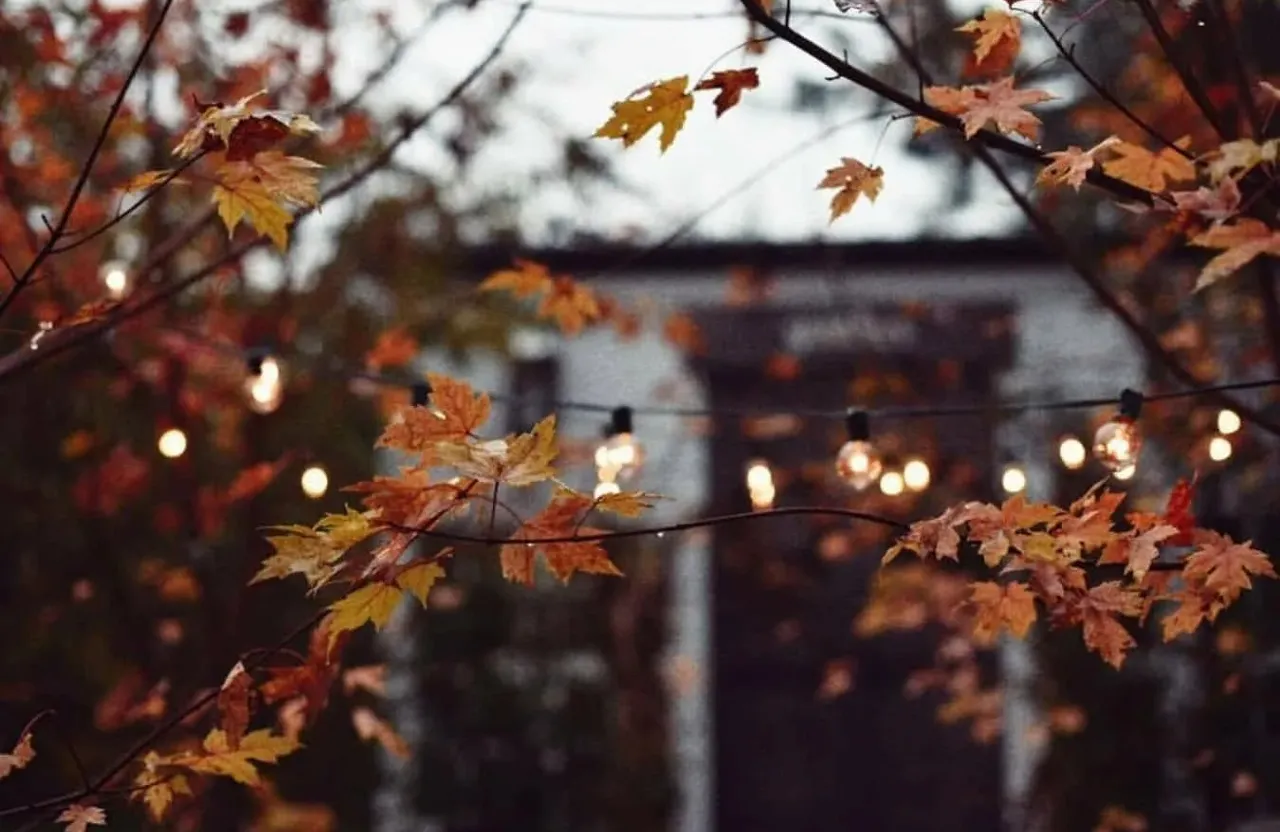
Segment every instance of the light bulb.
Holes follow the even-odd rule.
[[[906,487],[912,491],[923,491],[931,483],[931,472],[927,464],[922,459],[911,459],[904,466],[902,474]]]
[[[1131,464],[1115,471],[1113,475],[1117,480],[1126,481],[1132,478],[1136,472],[1136,464]]]
[[[606,471],[611,472],[609,479],[625,482],[638,474],[644,462],[643,448],[633,435],[631,408],[620,407],[614,409],[604,442],[596,449],[595,458],[598,471],[602,472]]]
[[[29,340],[28,345],[31,350],[38,350],[41,341],[47,334],[53,330],[54,326],[53,322],[49,321],[40,321],[38,324],[38,330]]]
[[[183,455],[187,446],[187,438],[184,432],[176,428],[172,428],[163,432],[158,440],[157,446],[160,453],[167,458],[174,459]]]
[[[1221,462],[1225,461],[1231,457],[1233,452],[1232,442],[1224,436],[1215,436],[1210,441],[1208,447],[1208,451],[1210,458],[1214,461]]]
[[[1106,467],[1114,472],[1129,466],[1136,464],[1142,444],[1142,438],[1136,422],[1139,415],[1142,403],[1142,397],[1140,393],[1127,389],[1121,393],[1119,412],[1097,429],[1093,442],[1093,454]]]
[[[847,442],[840,448],[836,460],[836,470],[839,477],[858,491],[862,491],[878,479],[883,471],[882,463],[871,444],[866,441],[852,440]]]
[[[905,488],[904,476],[899,472],[891,470],[883,473],[879,480],[879,487],[883,494],[893,497],[902,494]]]
[[[1085,446],[1080,440],[1074,437],[1067,437],[1061,440],[1059,447],[1059,456],[1063,465],[1069,469],[1076,470],[1083,466],[1087,453]]]
[[[101,265],[99,275],[111,299],[116,300],[123,298],[130,288],[130,277],[125,263],[121,261],[109,261]]]
[[[1233,434],[1240,430],[1242,425],[1240,417],[1235,411],[1228,409],[1219,410],[1217,417],[1217,428],[1219,433],[1225,436]]]
[[[748,464],[746,470],[746,483],[752,505],[757,510],[771,508],[777,493],[774,483],[771,469],[766,461],[759,459],[753,459]]]
[[[598,499],[611,494],[616,494],[620,492],[620,486],[615,482],[608,480],[602,480],[597,483],[593,492],[594,498]]]
[[[272,355],[250,360],[250,372],[245,381],[245,391],[249,408],[258,414],[267,414],[276,410],[282,402],[284,386],[284,375],[282,363]]]
[[[1021,492],[1027,487],[1027,478],[1025,473],[1021,467],[1014,465],[1006,467],[1002,474],[1001,483],[1002,487],[1007,493],[1014,494]]]
[[[312,465],[304,470],[300,479],[301,488],[306,496],[312,499],[320,499],[327,491],[329,480],[327,473],[324,468],[317,465]]]

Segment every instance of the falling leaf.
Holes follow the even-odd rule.
[[[24,732],[11,753],[0,754],[0,780],[6,777],[16,770],[25,768],[36,756],[32,743],[32,736],[30,732]]]
[[[1122,141],[1111,144],[1110,151],[1119,157],[1103,162],[1103,170],[1108,175],[1150,192],[1161,192],[1165,190],[1168,182],[1177,182],[1191,180],[1197,176],[1194,163],[1171,148],[1166,148],[1154,153],[1143,147]],[[1190,142],[1185,137],[1176,144],[1185,148]]]
[[[1230,224],[1215,226],[1191,239],[1190,245],[1225,250],[1209,261],[1197,278],[1194,291],[1199,291],[1216,283],[1239,270],[1259,256],[1280,257],[1280,232],[1257,219],[1243,217]]]
[[[367,740],[372,739],[378,742],[388,753],[397,758],[402,760],[410,758],[410,749],[404,739],[370,709],[365,707],[357,707],[351,712],[352,722],[358,736],[362,739]]]
[[[739,103],[744,90],[757,88],[759,84],[757,68],[745,68],[735,70],[717,71],[711,77],[701,81],[695,86],[693,90],[720,90],[713,101],[717,118]]]
[[[693,97],[687,92],[688,76],[680,76],[642,87],[625,100],[612,105],[613,115],[595,132],[594,137],[620,139],[625,147],[630,147],[642,138],[655,127],[661,125],[660,151],[665,153],[683,126],[694,101]]]
[[[106,826],[106,815],[104,810],[99,807],[80,804],[72,804],[63,810],[57,817],[56,822],[68,824],[63,832],[86,832],[89,824],[102,826]]]
[[[842,157],[840,166],[828,169],[824,177],[817,186],[819,189],[834,188],[838,191],[833,195],[830,207],[830,222],[849,212],[861,196],[865,196],[869,201],[874,203],[883,186],[883,170],[879,167],[869,167],[855,159],[848,157]]]
[[[967,75],[1000,75],[1009,71],[1015,62],[1021,47],[1021,26],[1017,18],[1005,11],[992,8],[984,11],[981,17],[958,27],[956,31],[974,34],[976,38],[972,52],[965,68]]]

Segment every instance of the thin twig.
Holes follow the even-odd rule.
[[[1221,116],[1217,111],[1197,77],[1183,61],[1160,17],[1150,0],[1131,0],[1136,4],[1170,65],[1178,76],[1184,88],[1210,124],[1223,140],[1231,139],[1231,133],[1221,121]]]

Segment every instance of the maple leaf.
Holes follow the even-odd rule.
[[[1201,582],[1205,588],[1228,600],[1233,600],[1244,590],[1252,587],[1251,576],[1278,577],[1268,556],[1252,547],[1251,542],[1235,543],[1228,537],[1216,532],[1204,530],[1198,535],[1197,550],[1186,559],[1182,573],[1185,580]]]
[[[1259,220],[1251,218],[1239,218],[1234,223],[1215,226],[1191,239],[1190,245],[1225,250],[1209,261],[1198,276],[1194,290],[1199,291],[1220,281],[1262,255],[1280,257],[1280,233]]]
[[[553,321],[566,336],[576,336],[589,324],[601,318],[601,311],[595,293],[588,287],[581,284],[566,276],[560,276],[555,278],[550,289],[542,297],[537,309],[537,314],[541,318]]]
[[[873,204],[883,187],[883,170],[879,167],[869,167],[857,160],[849,157],[842,157],[841,165],[828,169],[824,177],[817,186],[818,189],[833,188],[838,189],[831,199],[829,223],[849,212],[861,196],[865,196]]]
[[[1159,544],[1167,541],[1179,534],[1179,529],[1174,526],[1161,524],[1126,537],[1118,537],[1109,542],[1105,550],[1098,560],[1099,564],[1116,563],[1125,563],[1125,572],[1133,575],[1139,579],[1143,578],[1159,555]]]
[[[519,258],[514,258],[514,268],[496,271],[488,276],[478,287],[478,291],[508,291],[519,300],[536,296],[552,288],[553,280],[550,272],[545,265],[532,261]]]
[[[1178,607],[1161,619],[1162,637],[1165,642],[1172,641],[1181,635],[1194,633],[1204,621],[1206,616],[1204,601],[1196,591],[1186,591],[1178,595],[1175,599],[1179,602]]]
[[[238,747],[232,748],[225,733],[216,727],[206,735],[200,751],[181,752],[162,760],[165,764],[199,773],[229,777],[239,783],[252,786],[260,784],[260,777],[254,763],[273,763],[301,747],[295,739],[273,734],[267,728],[251,732],[243,737]]]
[[[443,444],[437,447],[441,462],[452,466],[461,474],[479,481],[524,486],[550,479],[554,473],[550,465],[557,455],[556,436],[556,416],[552,414],[539,421],[529,433],[499,439],[480,441],[469,438],[463,443]]]
[[[1015,62],[1021,47],[1021,25],[1015,17],[1004,11],[992,8],[985,10],[981,18],[972,20],[957,28],[958,32],[975,34],[976,38],[970,60],[966,62],[966,74],[1000,75],[1009,71]]]
[[[386,722],[378,717],[372,710],[366,707],[356,707],[352,712],[351,716],[353,725],[358,736],[364,740],[374,739],[389,753],[400,760],[408,759],[410,755],[410,750],[408,745],[402,737]]]
[[[528,585],[533,583],[533,564],[535,555],[541,554],[550,572],[565,584],[575,572],[620,576],[621,572],[608,556],[599,540],[571,540],[575,535],[593,535],[598,531],[582,526],[581,521],[584,514],[595,506],[595,500],[591,497],[569,489],[561,489],[541,512],[524,522],[501,549],[500,556],[504,579]],[[537,542],[546,538],[556,538],[558,542]]]
[[[1280,139],[1271,139],[1260,144],[1250,139],[1242,139],[1224,143],[1216,150],[1209,154],[1212,160],[1208,165],[1209,177],[1215,184],[1229,177],[1234,178],[1242,177],[1259,164],[1276,162],[1280,146]]]
[[[1015,582],[1003,586],[994,582],[975,582],[970,585],[970,602],[975,614],[973,634],[981,643],[992,644],[1003,629],[1007,629],[1017,638],[1024,638],[1036,620],[1035,597],[1026,584]]]
[[[399,477],[375,476],[373,480],[354,484],[343,489],[348,492],[365,493],[364,505],[390,526],[413,526],[429,518],[442,519],[446,516],[465,511],[468,505],[463,499],[474,485],[474,479],[456,483],[451,481],[432,483],[427,469],[414,467],[402,469]]]
[[[488,419],[491,411],[491,400],[487,394],[475,392],[468,384],[440,374],[428,373],[427,380],[431,389],[430,406],[417,406],[398,411],[378,440],[376,446],[422,455],[425,463],[433,461],[436,446],[443,442],[459,442],[474,434]]]
[[[76,803],[66,807],[58,816],[55,822],[68,824],[63,832],[86,832],[88,825],[106,826],[106,814],[102,808],[94,806],[88,806]]]
[[[302,574],[313,591],[328,582],[342,567],[340,560],[351,547],[365,540],[378,530],[374,523],[376,512],[359,512],[348,508],[345,514],[326,514],[312,528],[298,525],[270,527],[285,534],[266,537],[275,552],[265,559],[259,571],[248,583]]]
[[[349,634],[339,634],[336,639],[331,639],[327,621],[314,629],[310,637],[309,652],[304,665],[295,667],[270,667],[265,669],[270,678],[262,684],[260,689],[264,702],[273,703],[285,700],[302,701],[300,727],[313,723],[323,710],[328,700],[329,690],[340,668],[340,664],[331,657],[334,652],[340,653]],[[330,649],[336,645],[337,650]]]
[[[228,160],[239,161],[250,159],[259,152],[267,149],[291,135],[307,135],[319,132],[319,127],[307,115],[266,111],[252,112],[248,105],[266,91],[261,89],[228,106],[216,103],[200,106],[201,112],[196,122],[182,138],[173,151],[179,158],[191,158],[201,151],[225,151]]]
[[[29,731],[23,733],[11,752],[0,755],[0,780],[8,776],[14,771],[25,768],[37,755],[32,744],[32,735]]]
[[[1037,138],[1040,119],[1023,108],[1027,106],[1058,98],[1053,94],[1037,89],[1014,90],[1014,79],[1008,76],[990,84],[972,86],[968,88],[972,93],[960,115],[966,138],[970,138],[990,123],[999,131],[1018,134],[1033,141]]]
[[[1110,146],[1110,151],[1118,157],[1103,162],[1103,170],[1108,175],[1150,192],[1160,192],[1165,190],[1168,182],[1177,182],[1195,179],[1196,173],[1194,163],[1173,149],[1167,147],[1154,153],[1143,147],[1119,140]],[[1184,137],[1176,143],[1178,147],[1186,147],[1190,140]]]
[[[692,95],[687,92],[688,76],[684,75],[651,84],[634,91],[626,100],[612,104],[613,115],[594,133],[595,137],[620,139],[625,147],[630,147],[642,138],[655,127],[661,125],[660,151],[665,153],[683,126],[694,101]]]
[[[156,823],[163,819],[176,796],[191,796],[192,792],[187,778],[181,774],[158,774],[155,763],[161,759],[155,752],[149,752],[145,762],[149,767],[134,780],[134,799],[142,799],[147,808],[148,814]]]
[[[663,498],[659,495],[641,491],[619,491],[605,494],[595,498],[592,508],[627,517],[638,517],[646,510],[653,507],[655,501]]]
[[[1098,653],[1108,663],[1117,669],[1121,667],[1128,652],[1136,643],[1128,631],[1117,619],[1117,615],[1136,616],[1141,608],[1140,598],[1133,590],[1123,587],[1119,582],[1111,581],[1090,588],[1081,603],[1083,638],[1086,646]]]
[[[926,102],[937,109],[959,118],[973,102],[974,98],[973,87],[958,88],[941,86],[929,86],[924,89],[924,98]],[[916,136],[922,135],[940,126],[937,122],[921,117],[917,117],[913,131]]]
[[[909,529],[882,557],[882,564],[888,564],[903,551],[911,551],[921,558],[932,556],[938,559],[958,560],[959,548],[961,540],[957,527],[968,520],[968,507],[952,506],[938,517],[915,522],[910,525]]]
[[[746,68],[735,70],[717,71],[709,78],[703,80],[694,87],[694,91],[703,90],[720,90],[713,101],[717,118],[740,102],[743,90],[758,88],[759,83],[757,68]]]
[[[387,669],[385,665],[368,665],[348,669],[342,673],[342,686],[345,693],[350,696],[357,690],[362,689],[375,696],[382,697],[386,695],[386,675]]]
[[[1200,187],[1195,190],[1177,191],[1170,191],[1169,196],[1173,201],[1175,211],[1194,214],[1213,223],[1225,221],[1238,213],[1243,198],[1235,179],[1226,178],[1213,188]]]
[[[381,332],[372,348],[366,353],[365,360],[367,366],[376,371],[386,367],[401,367],[410,363],[420,352],[418,341],[405,328],[399,327]]]
[[[237,662],[228,675],[219,692],[216,703],[219,714],[219,726],[226,735],[229,746],[233,749],[238,746],[247,729],[252,711],[253,679],[245,669],[242,662]]]
[[[304,158],[285,155],[276,150],[257,154],[249,161],[227,161],[216,168],[217,183],[213,189],[212,199],[230,237],[242,220],[246,220],[260,233],[269,237],[281,251],[288,248],[288,226],[294,221],[287,206],[311,207],[316,205],[319,198],[318,181],[313,171],[324,166]]]
[[[432,561],[405,564],[395,575],[393,580],[398,587],[411,593],[424,608],[427,604],[428,596],[434,584],[446,574],[443,568],[435,561],[447,556],[452,550],[446,549],[435,554]]]
[[[1050,152],[1045,154],[1052,161],[1041,170],[1036,179],[1036,184],[1045,184],[1068,185],[1078,191],[1086,180],[1088,172],[1094,168],[1096,154],[1118,142],[1118,138],[1111,136],[1086,151],[1075,145],[1068,146],[1067,150]]]
[[[175,173],[172,169],[165,169],[141,172],[130,179],[121,187],[122,192],[129,193],[146,190],[168,180],[168,184],[184,184],[185,180],[180,177],[169,178]]]
[[[1192,543],[1194,530],[1196,525],[1193,510],[1193,505],[1198,475],[1197,471],[1190,480],[1180,479],[1175,484],[1168,499],[1162,521],[1176,528],[1179,533],[1168,542],[1173,545],[1188,545]]]
[[[329,606],[330,614],[325,620],[331,643],[343,632],[357,630],[367,623],[372,623],[377,631],[381,631],[390,621],[402,597],[402,593],[398,587],[381,581],[374,581],[355,590]]]

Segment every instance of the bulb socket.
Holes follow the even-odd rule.
[[[1139,418],[1144,401],[1143,393],[1130,389],[1124,389],[1120,395],[1119,408],[1119,415],[1124,418],[1131,420],[1135,420]]]
[[[630,434],[634,432],[633,427],[633,412],[630,407],[622,406],[616,408],[612,411],[608,436],[626,433]]]
[[[424,407],[428,405],[431,393],[431,388],[430,384],[424,381],[414,383],[411,387],[412,405]]]
[[[870,437],[869,422],[869,417],[866,411],[853,408],[849,408],[846,414],[845,421],[849,441],[869,441]]]

